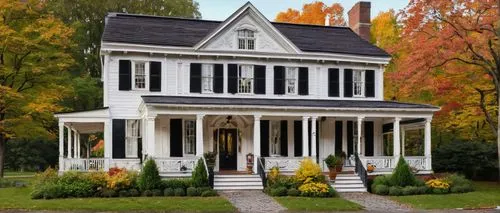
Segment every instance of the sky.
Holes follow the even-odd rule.
[[[209,20],[216,20],[223,21],[244,4],[249,1],[262,13],[270,20],[273,21],[278,13],[282,11],[286,11],[288,8],[301,9],[303,4],[312,2],[316,0],[196,0],[199,4],[199,9],[202,15],[202,19]],[[382,11],[386,11],[392,8],[397,11],[404,8],[408,4],[409,0],[371,0],[371,14],[372,18]],[[340,3],[345,9],[345,14],[358,0],[321,0],[328,5],[335,3]]]

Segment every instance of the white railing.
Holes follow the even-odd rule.
[[[64,161],[64,171],[100,171],[104,170],[106,166],[104,165],[107,163],[105,158],[88,158],[90,159],[83,158],[77,159],[79,158],[74,158],[68,159],[70,158],[65,158]]]
[[[199,158],[197,157],[169,157],[167,158],[154,158],[159,169],[159,172],[162,173],[175,172],[173,173],[180,172],[192,172],[196,165],[196,163]]]
[[[391,169],[395,167],[394,158],[393,156],[368,156],[370,157],[364,156],[360,156],[360,159],[363,164],[363,165],[366,169],[368,164],[374,165],[377,169]]]
[[[415,169],[418,171],[429,170],[431,170],[427,168],[427,158],[424,156],[405,156],[404,158],[410,167]]]
[[[300,162],[305,158],[303,157],[266,157],[264,158],[265,160],[264,164],[265,166],[265,170],[268,171],[272,169],[273,167],[277,167],[281,170],[279,171],[289,172],[294,171],[298,169],[300,165]]]

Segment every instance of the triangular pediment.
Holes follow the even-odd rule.
[[[195,50],[220,51],[240,51],[257,52],[280,53],[298,53],[301,51],[267,20],[252,4],[248,2],[234,13],[217,28],[195,46]],[[239,39],[238,32],[241,30],[249,30],[253,32],[255,41],[253,50],[243,49],[243,50],[239,48]]]

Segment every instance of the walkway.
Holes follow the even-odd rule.
[[[279,204],[271,197],[270,197],[261,191],[255,190],[250,190],[248,191],[220,191],[218,192],[220,195],[228,200],[237,208],[239,212],[246,213],[246,212],[251,213],[273,213],[282,212],[287,210]]]
[[[365,210],[372,212],[409,212],[414,210],[409,207],[404,205],[397,202],[381,196],[369,193],[339,193],[341,197],[347,200],[354,202],[363,206]]]

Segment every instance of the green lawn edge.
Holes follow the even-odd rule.
[[[321,198],[299,197],[273,197],[279,204],[288,209],[288,211],[317,211],[321,212],[328,211],[358,211],[364,208],[360,205],[352,202],[339,197],[329,198]]]

